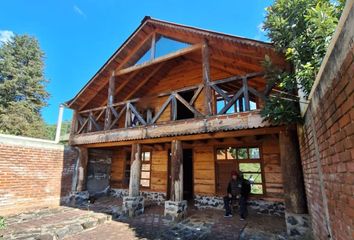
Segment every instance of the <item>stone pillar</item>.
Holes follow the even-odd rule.
[[[128,217],[133,217],[142,214],[144,211],[144,199],[142,195],[141,197],[139,193],[140,185],[141,163],[141,145],[139,144],[133,144],[132,146],[131,157],[130,178],[129,187],[129,192],[128,196],[123,198],[123,212],[124,214],[130,216]]]
[[[285,216],[288,235],[294,238],[302,239],[310,230],[310,226],[309,216],[307,213],[306,197],[305,192],[302,169],[298,140],[296,130],[290,129],[280,131],[279,136],[280,152],[284,191],[285,211]]]
[[[185,217],[187,210],[187,201],[183,200],[183,152],[182,145],[181,141],[177,140],[173,140],[171,146],[171,155],[172,153],[171,160],[171,192],[170,194],[171,198],[169,201],[165,201],[165,208],[164,215],[169,217],[175,220],[179,220]]]

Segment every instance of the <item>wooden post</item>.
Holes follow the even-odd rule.
[[[93,126],[92,117],[93,114],[91,110],[89,113],[87,127],[87,131],[90,132],[93,130]]]
[[[245,111],[249,111],[250,109],[249,95],[248,88],[248,82],[247,77],[243,77],[242,80],[243,82],[243,86],[244,92],[243,92],[245,104]]]
[[[202,68],[203,74],[204,94],[204,107],[205,115],[210,116],[212,113],[212,94],[210,84],[210,70],[209,53],[209,49],[208,44],[206,40],[204,40],[202,47]]]
[[[170,196],[172,201],[182,201],[183,199],[183,153],[182,144],[180,140],[173,140],[171,146],[171,155],[172,153],[171,160],[171,192]]]
[[[130,105],[129,101],[126,105],[126,109],[125,128],[127,128],[131,126],[132,119],[131,118],[131,112]]]
[[[79,115],[78,117],[79,114],[77,110],[74,110],[72,122],[71,126],[70,135],[72,136],[77,133],[79,124],[78,123],[78,119]]]
[[[88,163],[88,149],[84,147],[77,147],[78,155],[78,156],[73,177],[73,183],[72,190],[74,191],[78,191],[78,192],[86,190],[87,167]]]
[[[156,43],[156,33],[153,33],[151,43],[151,55],[150,59],[152,60],[155,59]]]
[[[141,146],[142,145],[134,143],[136,144],[132,144],[131,155],[131,162],[130,173],[129,192],[129,197],[138,197],[139,195],[141,172]]]
[[[105,120],[104,127],[105,130],[108,130],[111,125],[112,119],[112,112],[110,108],[111,108],[114,102],[115,86],[115,75],[114,77],[115,72],[113,71],[112,70],[112,74],[109,80],[108,93],[107,104]]]
[[[307,212],[306,203],[306,199],[304,186],[302,169],[300,156],[299,149],[298,139],[296,131],[292,130],[282,130],[279,134],[279,140],[281,160],[281,165],[283,180],[284,190],[285,206],[285,210],[291,213],[299,214],[303,214]]]
[[[173,121],[177,120],[177,101],[174,93],[170,96],[172,96],[171,101],[171,120]]]

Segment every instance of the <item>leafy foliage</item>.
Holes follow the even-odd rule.
[[[6,224],[5,223],[5,218],[1,216],[0,217],[0,230],[5,228]]]
[[[40,48],[37,40],[33,37],[25,35],[17,35],[8,42],[4,43],[0,46],[0,132],[2,133],[35,137],[41,137],[45,136],[45,130],[44,123],[41,116],[40,110],[45,106],[49,95],[45,88],[47,81],[44,76],[44,64],[43,62],[44,54]]]
[[[56,124],[50,124],[46,125],[46,134],[45,132],[46,138],[53,140],[55,139],[56,129]],[[65,136],[63,135],[68,134],[70,133],[71,125],[71,121],[63,121],[62,124],[61,128],[61,132],[60,136]]]
[[[265,108],[262,110],[262,114],[266,119],[276,123],[292,123],[300,121],[298,106],[294,99],[290,99],[288,93],[292,95],[296,93],[298,89],[301,89],[306,97],[309,95],[315,78],[327,49],[332,36],[338,23],[339,18],[344,5],[344,0],[337,1],[325,0],[276,0],[272,6],[267,9],[267,15],[264,24],[264,28],[277,50],[285,54],[286,58],[292,66],[292,71],[282,70],[273,65],[267,56],[264,63],[267,74],[268,84],[266,93],[270,93],[272,88],[276,87],[286,93],[276,95],[267,99]]]

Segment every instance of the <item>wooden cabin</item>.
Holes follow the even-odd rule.
[[[145,17],[141,24],[72,100],[67,102],[67,106],[74,110],[74,114],[70,144],[79,148],[81,153],[80,167],[77,190],[88,190],[91,194],[109,189],[118,195],[136,197],[142,194],[145,198],[160,201],[170,200],[177,202],[185,200],[194,201],[195,206],[223,208],[221,197],[226,194],[226,188],[232,170],[242,171],[245,177],[252,181],[252,199],[255,206],[260,206],[266,202],[279,204],[280,212],[284,197],[284,188],[281,162],[286,161],[286,153],[280,152],[279,133],[287,131],[285,126],[274,126],[260,117],[260,110],[264,104],[266,84],[262,62],[267,55],[277,66],[286,67],[284,57],[276,52],[271,44],[263,42]]]

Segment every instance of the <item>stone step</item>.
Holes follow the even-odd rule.
[[[69,236],[77,234],[83,231],[95,228],[97,226],[111,221],[111,216],[106,214],[101,213],[97,213],[89,211],[79,210],[75,209],[75,215],[62,214],[58,213],[52,216],[52,220],[45,218],[46,222],[43,224],[43,219],[37,218],[32,218],[34,219],[27,218],[25,222],[17,223],[13,223],[7,226],[6,229],[0,232],[0,239],[17,239],[40,240],[54,240],[63,239]]]

